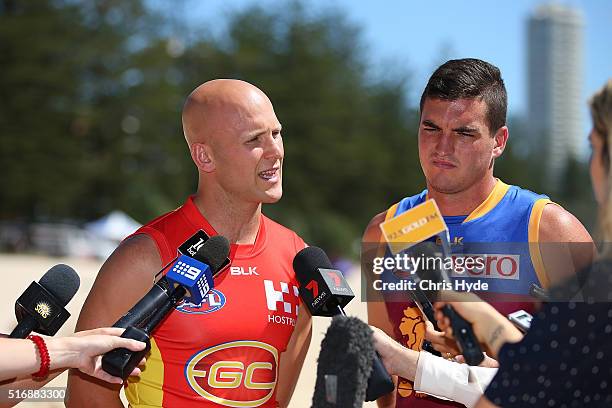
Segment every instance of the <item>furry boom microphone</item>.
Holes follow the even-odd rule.
[[[375,351],[372,340],[372,331],[367,324],[355,317],[335,316],[332,321],[321,344],[321,349],[318,360],[317,377],[312,403],[312,408],[355,408],[362,407],[365,398],[374,359]]]

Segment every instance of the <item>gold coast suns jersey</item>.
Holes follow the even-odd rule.
[[[306,245],[294,232],[263,216],[254,245],[232,245],[230,255],[231,265],[214,278],[214,286],[201,304],[179,303],[153,333],[151,352],[140,378],[130,380],[125,393],[132,408],[166,407],[278,407],[275,396],[281,355],[286,348],[295,327],[299,303],[298,286],[292,266],[294,255]],[[195,205],[191,196],[183,206],[154,220],[136,232],[146,234],[155,240],[164,265],[177,256],[177,248],[198,230],[204,230],[210,237],[217,234]]]

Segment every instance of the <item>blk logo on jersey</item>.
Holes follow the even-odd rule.
[[[268,321],[274,323],[295,326],[299,303],[299,291],[297,286],[289,284],[285,282],[280,282],[276,283],[270,280],[264,280],[264,286],[266,297],[267,306],[270,312],[268,316]]]
[[[257,266],[253,267],[251,266],[247,267],[235,266],[231,266],[230,269],[230,274],[234,276],[254,276],[252,275],[258,276],[259,274],[257,271]]]
[[[189,314],[207,314],[215,312],[221,309],[226,303],[226,298],[224,294],[220,291],[216,289],[211,289],[204,298],[203,302],[197,305],[193,303],[187,302],[182,302],[178,304],[175,308],[178,312]]]
[[[258,407],[270,400],[275,390],[278,374],[278,350],[265,342],[242,340],[217,345],[196,353],[186,364],[184,374],[189,385],[197,394],[210,401],[224,406],[235,407]]]

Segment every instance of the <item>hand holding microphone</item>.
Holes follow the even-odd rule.
[[[124,379],[128,377],[150,349],[150,334],[172,310],[177,303],[183,299],[199,304],[213,286],[213,277],[223,266],[230,251],[230,244],[224,236],[214,236],[204,242],[199,247],[193,258],[181,254],[169,268],[165,277],[157,284],[125,315],[114,326],[128,325],[121,337],[141,341],[147,345],[144,349],[136,352],[123,348],[118,348],[105,354],[102,360],[102,368],[110,375]]]
[[[444,262],[450,255],[449,232],[442,216],[434,200],[429,200],[379,225],[391,252],[397,254],[406,251],[414,262],[412,276],[417,286],[423,281],[429,281],[435,287],[442,286],[451,282],[443,266]],[[467,364],[472,365],[478,365],[483,361],[484,355],[469,323],[460,315],[454,312],[452,306],[446,304],[442,309],[454,331],[456,340]],[[435,320],[431,318],[431,310],[430,303],[429,297],[434,296],[438,291],[428,295],[418,290],[411,294],[423,312],[430,319],[432,324]],[[435,236],[440,238],[441,248],[429,240]],[[425,302],[419,301],[419,297],[423,297]],[[430,336],[427,340],[436,340]],[[432,266],[429,261],[434,261]],[[425,260],[426,262],[416,262]]]
[[[341,272],[334,269],[329,259],[323,250],[317,247],[307,247],[300,251],[294,258],[293,267],[300,286],[299,290],[300,296],[313,316],[346,316],[343,309],[354,296],[352,291]],[[367,386],[364,395],[366,401],[373,401],[393,391],[395,385],[375,352],[371,361],[371,371],[367,368],[358,372],[369,372],[369,377],[363,381]],[[341,376],[337,378],[339,390],[346,389],[342,384],[350,384],[353,380]],[[338,340],[346,346],[348,338],[342,338]],[[320,395],[322,391],[315,389],[315,396]],[[325,386],[318,380],[316,381],[319,387]],[[345,346],[344,351],[348,351]]]
[[[436,310],[440,310],[447,319],[448,325],[444,327],[452,327],[455,339],[464,358],[467,364],[472,365],[478,365],[484,360],[484,356],[473,330],[471,322],[467,320],[461,315],[455,312],[453,306],[446,304],[441,304]],[[444,254],[436,244],[432,242],[422,242],[409,249],[409,251],[414,260],[418,258],[431,262],[420,263],[415,269],[415,280],[417,284],[421,281],[428,281],[434,284],[438,284],[450,281],[443,267],[442,256]],[[438,297],[438,293],[434,293],[434,297]]]
[[[455,318],[458,316],[469,324],[478,340],[486,346],[489,355],[497,359],[498,352],[502,345],[507,342],[517,342],[521,340],[523,336],[521,332],[504,316],[498,312],[490,305],[479,298],[474,293],[450,292],[446,292],[444,296],[445,302],[436,302],[434,306],[439,327],[445,331],[446,335],[452,338],[456,338],[457,330],[451,323],[451,319],[446,312],[447,308],[451,308]]]
[[[69,368],[75,368],[91,376],[110,382],[119,383],[121,379],[113,377],[101,370],[101,354],[118,347],[125,347],[135,351],[143,349],[146,345],[132,340],[119,338],[123,330],[118,328],[102,328],[81,332],[70,336],[57,338],[42,336],[31,336],[32,341],[24,339],[33,331],[49,336],[54,336],[71,315],[64,307],[75,296],[80,284],[80,278],[70,266],[59,263],[47,271],[38,282],[32,282],[16,302],[15,307],[18,324],[7,338],[0,338],[0,381],[35,373],[40,377],[39,386],[45,385],[48,371]],[[132,374],[139,375],[139,370],[135,369]]]

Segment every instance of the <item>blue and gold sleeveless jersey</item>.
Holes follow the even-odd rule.
[[[471,214],[464,216],[445,216],[444,220],[449,229],[452,253],[465,256],[476,255],[484,256],[483,261],[485,265],[484,269],[455,271],[452,277],[470,282],[480,280],[488,284],[488,292],[501,294],[528,295],[531,284],[535,283],[544,287],[548,287],[548,280],[542,264],[538,243],[538,229],[543,207],[550,202],[547,196],[534,193],[516,186],[508,185],[498,180],[493,190],[485,201],[478,206]],[[419,194],[405,198],[387,212],[389,218],[397,216],[427,200],[427,189]]]
[[[533,299],[529,297],[530,285],[534,283],[544,288],[548,287],[548,279],[544,269],[538,244],[539,224],[545,205],[552,202],[547,197],[497,180],[496,185],[485,201],[469,214],[464,216],[445,216],[444,220],[449,230],[453,257],[480,256],[484,261],[484,268],[452,272],[451,279],[474,283],[480,281],[489,284],[486,293],[477,293],[501,313],[506,314],[522,309],[533,313]],[[390,321],[393,326],[396,340],[405,346],[414,350],[420,350],[425,336],[425,321],[418,308],[404,295],[403,300],[398,302],[398,297],[385,293],[386,307]],[[396,407],[437,407],[462,405],[449,401],[445,401],[415,392],[410,381],[399,379]],[[427,198],[427,189],[418,194],[404,199],[387,210],[386,221],[424,202]],[[383,281],[397,280],[387,269],[383,274]]]

